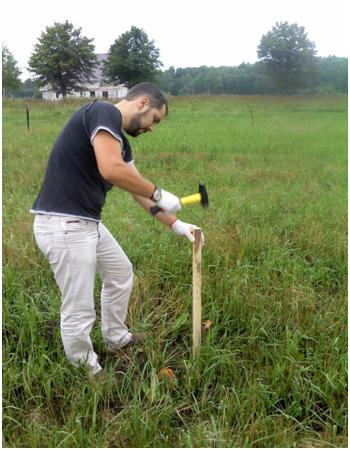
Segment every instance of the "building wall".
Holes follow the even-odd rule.
[[[107,60],[108,54],[106,53],[96,54],[97,58],[97,63],[94,68],[92,76],[90,78],[89,85],[88,83],[84,92],[73,92],[67,95],[68,98],[78,98],[82,97],[108,99],[121,99],[126,96],[128,89],[122,85],[113,86],[104,84],[105,82],[103,78],[103,62]],[[53,101],[60,100],[64,97],[51,90],[49,85],[40,90],[44,100],[48,100]]]
[[[123,86],[114,87],[116,86],[90,86],[86,91],[80,92],[73,92],[67,95],[67,98],[77,98],[84,97],[89,98],[114,99],[121,99],[125,97],[127,93],[128,89]],[[42,89],[41,91],[44,100],[54,101],[61,100],[63,97],[60,93],[57,97],[56,93],[50,90],[46,90]]]

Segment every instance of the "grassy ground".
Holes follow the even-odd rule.
[[[31,131],[26,133],[24,103],[7,101],[3,107],[3,446],[12,447],[347,447],[347,159],[347,97],[266,98],[248,97],[171,98],[169,116],[154,133],[132,140],[137,167],[146,177],[181,196],[196,192],[198,179],[206,181],[211,203],[209,211],[194,206],[182,209],[180,219],[200,225],[207,237],[203,253],[202,284],[203,319],[212,321],[197,361],[191,356],[191,246],[149,217],[123,191],[113,190],[108,197],[103,219],[134,263],[135,279],[128,320],[132,329],[152,332],[143,356],[139,353],[113,358],[105,354],[99,328],[99,279],[96,285],[97,318],[92,340],[110,379],[105,385],[94,386],[87,381],[85,373],[70,366],[65,359],[59,333],[59,294],[47,263],[37,249],[32,234],[32,216],[28,213],[40,186],[51,144],[79,103],[30,103]],[[176,376],[172,382],[156,377],[162,368],[171,368]]]

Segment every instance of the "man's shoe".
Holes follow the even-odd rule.
[[[146,337],[143,333],[132,333],[131,339],[125,344],[121,347],[112,346],[111,344],[107,345],[107,350],[110,355],[116,355],[121,352],[127,352],[132,349],[136,347],[141,347],[145,343]]]
[[[121,351],[125,351],[125,350],[135,346],[140,346],[144,345],[146,336],[142,333],[140,333],[134,332],[136,333],[132,333],[131,339],[123,346],[121,347],[120,348]]]

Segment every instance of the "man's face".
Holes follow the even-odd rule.
[[[146,105],[142,111],[135,112],[131,119],[128,127],[125,131],[131,136],[136,137],[142,134],[153,130],[155,126],[164,118],[166,111],[165,105],[162,105],[160,109]]]

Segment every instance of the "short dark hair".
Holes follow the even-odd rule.
[[[168,112],[168,102],[164,94],[154,85],[148,82],[142,82],[132,87],[128,92],[125,99],[130,101],[142,96],[147,96],[150,100],[150,106],[159,109],[165,104],[166,110],[166,115]]]

